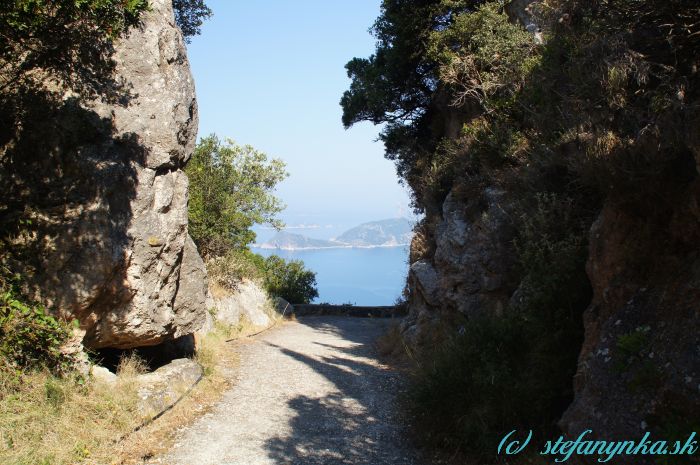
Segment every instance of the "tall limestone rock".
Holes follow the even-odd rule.
[[[142,24],[114,45],[115,80],[124,95],[118,103],[97,97],[85,99],[67,92],[55,105],[29,107],[21,133],[3,147],[5,155],[12,160],[13,186],[27,185],[32,189],[14,189],[16,198],[29,191],[23,201],[31,221],[27,232],[14,238],[14,250],[23,250],[12,258],[14,265],[25,274],[29,293],[67,319],[78,319],[85,333],[84,344],[89,348],[147,346],[196,332],[205,321],[206,270],[187,229],[188,178],[182,170],[194,149],[198,121],[194,84],[187,59],[183,36],[175,23],[171,0],[150,0],[150,10],[142,15]]]
[[[411,345],[417,346],[433,344],[436,330],[452,320],[452,316],[461,315],[467,318],[489,314],[502,314],[518,284],[513,246],[514,228],[507,211],[510,201],[502,191],[490,188],[484,190],[479,197],[466,202],[457,199],[454,192],[449,194],[442,205],[442,213],[427,220],[417,232],[411,245],[411,256],[408,282],[411,295],[408,318],[402,323],[404,336]]]

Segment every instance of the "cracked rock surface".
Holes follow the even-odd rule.
[[[142,18],[142,24],[114,44],[114,84],[119,100],[96,96],[79,97],[68,92],[46,109],[44,104],[27,105],[28,129],[0,149],[12,148],[16,176],[32,187],[28,201],[31,206],[31,230],[16,247],[25,251],[17,260],[20,273],[28,277],[28,293],[67,320],[79,320],[84,345],[95,350],[104,347],[127,348],[154,345],[196,332],[205,321],[206,271],[195,246],[188,234],[188,179],[183,169],[194,149],[198,122],[194,85],[182,36],[175,22],[171,0],[152,0]]]

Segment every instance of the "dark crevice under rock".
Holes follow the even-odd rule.
[[[147,371],[153,371],[177,359],[194,357],[195,351],[195,339],[193,333],[153,346],[130,348],[131,349],[108,348],[97,349],[90,354],[93,362],[108,369],[112,372],[116,372],[122,359],[126,357],[135,356],[139,357],[146,365]]]

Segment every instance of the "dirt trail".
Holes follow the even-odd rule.
[[[422,465],[415,450],[408,447],[395,414],[395,395],[400,385],[398,374],[377,360],[373,342],[386,327],[388,320],[324,316],[301,318],[259,336],[240,347],[241,359],[234,386],[214,409],[180,434],[174,448],[166,455],[150,462],[171,465],[311,465],[315,464]]]

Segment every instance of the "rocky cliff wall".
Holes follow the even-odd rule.
[[[215,283],[210,284],[207,300],[207,306],[210,311],[211,316],[204,328],[204,333],[210,329],[215,321],[233,327],[243,324],[249,324],[256,328],[266,328],[275,323],[282,313],[292,314],[291,305],[280,298],[272,299],[264,289],[254,281],[244,279],[237,286],[235,290],[225,288]]]
[[[584,305],[570,310],[584,330],[578,362],[570,382],[573,387],[570,404],[561,409],[560,428],[572,438],[590,428],[599,439],[634,439],[648,431],[660,439],[685,439],[696,427],[700,412],[700,263],[698,158],[699,148],[697,108],[697,81],[682,78],[674,102],[662,116],[643,113],[643,102],[629,103],[640,107],[635,116],[647,118],[643,123],[621,117],[615,104],[586,108],[587,121],[575,130],[580,133],[575,141],[547,147],[548,173],[543,169],[533,178],[559,195],[581,195],[584,173],[570,162],[576,158],[591,160],[595,151],[585,144],[595,139],[586,125],[598,125],[610,134],[630,130],[620,121],[639,123],[639,130],[630,131],[625,151],[603,151],[595,175],[604,179],[603,196],[583,195],[570,205],[582,215],[576,221],[585,231],[586,274],[593,295]],[[413,347],[429,349],[441,340],[456,335],[469,320],[519,311],[526,277],[518,258],[517,241],[522,238],[524,217],[538,213],[535,209],[521,207],[533,194],[522,188],[522,179],[528,180],[528,168],[542,162],[536,159],[515,169],[510,166],[488,179],[484,170],[457,177],[447,197],[436,205],[420,205],[429,214],[417,228],[411,248],[409,280],[409,315],[402,324],[402,335]],[[506,9],[514,21],[529,25],[529,1],[513,1]],[[621,463],[650,463],[648,458],[620,458]],[[614,40],[627,40],[636,48],[645,43],[620,34]],[[571,19],[568,14],[553,18],[564,25]],[[545,246],[548,230],[539,231]],[[652,51],[663,58],[660,46]],[[553,338],[545,329],[540,337]],[[566,160],[557,167],[559,154]],[[517,183],[507,180],[514,172]],[[448,134],[458,144],[464,142]],[[458,195],[468,189],[469,196]],[[567,221],[561,214],[561,225]]]
[[[206,271],[187,230],[188,179],[182,170],[194,148],[198,120],[194,85],[182,36],[175,23],[171,0],[152,0],[141,24],[113,46],[114,80],[119,99],[107,101],[99,96],[85,98],[69,91],[55,101],[40,100],[26,106],[22,126],[2,149],[11,173],[12,196],[24,205],[23,215],[28,221],[21,234],[11,237],[13,255],[9,262],[26,277],[27,292],[66,319],[78,319],[88,348],[148,346],[195,332],[205,320]]]
[[[621,205],[611,202],[605,206],[590,230],[587,270],[594,292],[592,301],[584,314],[585,337],[574,382],[575,398],[564,414],[560,426],[572,436],[591,428],[598,437],[623,439],[639,436],[648,430],[664,439],[681,439],[675,435],[687,435],[698,426],[689,420],[700,418],[700,331],[700,255],[697,244],[700,239],[700,184],[696,180],[677,193],[664,211],[630,212]]]
[[[485,189],[480,196],[464,202],[450,192],[442,205],[442,215],[426,219],[416,233],[411,246],[411,259],[408,282],[411,296],[409,317],[402,323],[404,336],[415,346],[430,344],[444,325],[455,324],[456,319],[482,316],[486,314],[502,314],[519,282],[513,245],[514,228],[507,210],[510,200],[503,191],[496,189]]]
[[[700,241],[700,190],[697,179],[675,193],[665,208],[631,212],[624,205],[611,201],[605,205],[590,229],[586,271],[594,294],[582,317],[584,338],[575,375],[571,380],[574,395],[559,422],[560,428],[572,438],[591,428],[596,438],[623,440],[640,437],[648,431],[660,438],[679,439],[697,427],[689,419],[700,418],[700,357],[700,308]],[[443,216],[424,223],[414,239],[408,283],[410,292],[409,314],[402,323],[402,335],[410,345],[419,349],[433,347],[435,343],[459,332],[459,328],[470,320],[517,311],[522,276],[516,260],[514,225],[507,212],[513,196],[487,188],[481,195],[480,207],[471,211],[473,204],[456,202],[450,194],[443,204]]]

